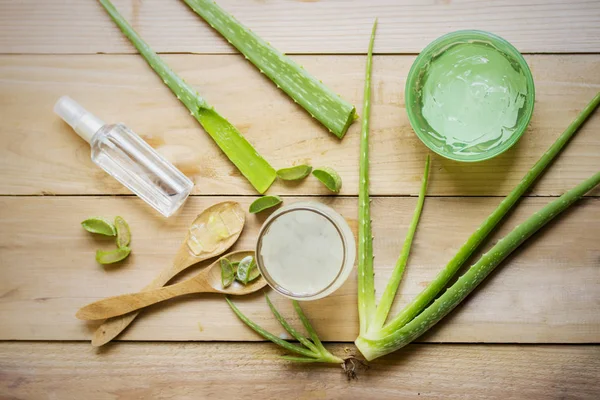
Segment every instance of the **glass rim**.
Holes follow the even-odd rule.
[[[342,229],[337,222],[323,211],[309,205],[305,202],[298,202],[289,205],[276,211],[268,217],[259,232],[255,250],[256,263],[259,270],[271,288],[283,295],[292,299],[307,300],[321,295],[331,289],[342,276],[348,260],[348,244]],[[343,257],[340,263],[339,270],[334,278],[326,287],[315,292],[298,294],[288,290],[279,284],[272,278],[263,264],[260,250],[262,246],[263,237],[272,224],[281,216],[295,211],[309,211],[318,214],[326,219],[333,225],[337,232],[341,241],[343,250]]]
[[[459,30],[440,36],[425,47],[416,58],[409,71],[405,86],[405,106],[410,125],[417,136],[430,150],[448,159],[463,162],[478,162],[488,160],[505,152],[518,142],[527,129],[532,118],[535,100],[535,87],[533,77],[529,66],[521,53],[509,42],[501,37],[489,32],[480,30]],[[472,43],[478,41],[491,45],[497,50],[511,57],[518,62],[525,76],[528,91],[525,103],[525,112],[518,123],[517,128],[506,142],[495,149],[475,155],[463,156],[445,152],[437,148],[431,141],[429,137],[421,132],[422,125],[412,107],[415,97],[413,92],[422,66],[434,57],[445,51],[452,46],[461,43]]]

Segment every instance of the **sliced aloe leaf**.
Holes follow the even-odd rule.
[[[317,168],[313,170],[312,174],[320,181],[331,191],[338,194],[342,186],[342,182],[341,178],[337,172],[331,168],[327,167],[323,167],[321,168]]]
[[[118,216],[115,219],[114,223],[116,230],[117,237],[116,242],[118,247],[121,248],[128,247],[131,241],[131,235],[129,227],[126,221],[122,217]]]
[[[235,276],[234,268],[231,262],[228,259],[224,258],[220,260],[221,272],[221,281],[223,288],[227,288],[234,282]]]
[[[129,256],[131,249],[127,247],[122,247],[111,251],[107,251],[97,250],[96,255],[96,261],[101,264],[105,265],[106,264],[110,264],[118,262],[123,260]]]
[[[303,179],[309,175],[312,170],[312,167],[308,165],[299,165],[291,167],[280,169],[276,172],[278,178],[289,181],[299,180]]]
[[[81,223],[82,227],[89,232],[109,236],[115,236],[117,232],[115,228],[112,223],[105,219],[101,217],[93,217],[85,220]]]
[[[243,284],[247,284],[257,278],[260,274],[256,265],[254,257],[248,256],[241,260],[237,268],[236,275],[235,279]]]
[[[264,196],[257,199],[251,204],[249,208],[249,212],[255,214],[278,205],[282,203],[282,199],[278,196],[270,195],[268,196]]]

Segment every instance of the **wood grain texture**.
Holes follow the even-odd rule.
[[[0,56],[0,194],[125,194],[129,191],[89,161],[89,146],[52,112],[53,103],[62,95],[68,94],[106,121],[122,121],[143,137],[196,182],[195,195],[256,194],[253,189],[140,57],[135,55],[91,56]],[[341,143],[240,57],[229,55],[198,56],[190,55],[167,55],[167,61],[241,131],[276,169],[299,163],[334,167],[343,179],[342,195],[357,195],[359,124],[355,123]],[[459,163],[434,156],[432,170],[436,172],[429,189],[431,195],[506,195],[600,88],[600,55],[556,56],[538,55],[527,57],[536,81],[536,105],[530,129],[514,148],[492,160],[480,163]],[[374,59],[371,152],[371,194],[377,195],[417,194],[427,149],[414,134],[406,116],[403,93],[406,77],[414,56],[379,56]],[[558,195],[598,170],[600,163],[600,112],[596,112],[541,181],[532,189],[534,195]],[[364,56],[295,56],[297,60],[353,104],[361,104],[364,75]],[[310,177],[301,183],[277,182],[269,191],[273,194],[330,194],[316,179]]]
[[[374,362],[368,371],[361,371],[357,381],[348,382],[338,367],[318,365],[293,365],[278,359],[281,352],[271,344],[223,344],[219,343],[175,344],[126,343],[99,353],[82,343],[5,343],[0,343],[0,394],[3,398],[104,400],[137,398],[142,399],[230,399],[238,397],[241,387],[248,398],[273,399],[396,399],[400,398],[523,399],[595,399],[600,389],[600,346],[436,345],[411,345],[397,353]],[[343,355],[345,345],[329,345],[333,352]]]
[[[105,297],[138,291],[154,278],[173,258],[191,220],[206,207],[227,198],[197,197],[189,199],[180,215],[167,220],[153,215],[140,199],[130,197],[0,197],[0,212],[3,228],[0,233],[0,340],[82,340],[90,338],[99,323],[86,323],[75,319],[75,312],[82,306]],[[597,311],[600,304],[600,198],[587,198],[578,203],[507,260],[470,298],[430,334],[420,339],[424,341],[468,342],[588,343],[600,341],[600,315]],[[428,283],[500,200],[496,198],[427,198],[405,278],[400,287],[398,306],[404,305]],[[258,336],[239,321],[219,295],[195,295],[151,307],[120,338],[128,340],[260,340]],[[399,253],[416,198],[377,198],[372,201],[375,241],[376,289],[381,293]],[[324,339],[330,341],[353,341],[357,335],[356,278],[354,273],[343,287],[327,298],[304,304],[305,310]],[[121,265],[101,267],[94,260],[95,249],[114,246],[112,239],[104,240],[84,231],[78,223],[91,215],[111,217],[118,214],[126,218],[132,230],[131,256]],[[284,332],[271,315],[261,293],[236,301],[241,310],[257,322],[277,334]],[[527,198],[491,240],[495,241],[550,200],[543,198]],[[356,228],[356,198],[332,197],[319,199],[339,211]],[[258,229],[266,216],[249,217],[236,249],[253,248]],[[297,324],[289,301],[273,293],[274,303]],[[236,197],[246,209],[253,197]],[[196,273],[199,269],[191,268],[181,279]],[[287,205],[297,199],[285,198]]]
[[[220,5],[261,36],[286,53],[365,54],[372,20],[379,18],[378,36],[375,51],[379,53],[417,53],[438,36],[458,29],[481,29],[493,32],[509,40],[522,52],[600,52],[600,5],[597,1],[575,0],[530,0],[525,2],[517,0],[486,1],[452,0],[374,0],[299,0],[269,1],[219,0]],[[122,53],[135,51],[95,1],[66,2],[58,0],[37,1],[33,0],[9,1],[0,2],[0,53]],[[231,53],[233,49],[181,1],[147,0],[113,0],[118,9],[153,47],[159,52]]]

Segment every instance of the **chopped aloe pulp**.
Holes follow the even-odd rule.
[[[341,178],[337,172],[331,168],[327,167],[323,167],[321,168],[317,168],[313,170],[312,174],[321,182],[331,191],[338,194],[342,186],[342,182]]]
[[[97,250],[96,255],[96,261],[101,264],[105,265],[106,264],[110,264],[118,262],[123,260],[128,257],[131,251],[130,247],[123,247],[111,251],[107,251]]]
[[[308,165],[299,165],[291,167],[277,170],[277,177],[283,180],[292,181],[304,179],[306,177],[311,173],[312,167]]]
[[[115,225],[117,236],[116,242],[118,247],[121,248],[128,247],[130,243],[131,239],[131,235],[129,227],[126,221],[122,217],[118,216],[115,219]]]
[[[276,206],[282,203],[282,199],[278,196],[273,196],[264,196],[257,199],[251,204],[249,208],[249,212],[255,214]]]
[[[116,236],[117,232],[113,224],[107,220],[101,217],[93,217],[85,220],[81,223],[82,227],[87,231],[93,233],[100,234],[108,236]]]

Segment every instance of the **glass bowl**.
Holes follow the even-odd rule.
[[[355,262],[356,248],[353,234],[345,219],[333,209],[323,204],[311,201],[312,202],[297,202],[281,208],[269,216],[260,230],[256,246],[256,258],[257,266],[269,285],[276,291],[286,297],[298,300],[314,300],[325,297],[339,288],[348,278]],[[321,262],[307,262],[307,260],[316,260],[318,256]],[[325,237],[330,239],[327,244]]]
[[[434,152],[452,160],[470,162],[486,160],[501,154],[515,144],[526,130],[533,112],[535,96],[534,82],[528,65],[520,53],[507,41],[488,32],[468,30],[450,33],[435,40],[422,51],[413,64],[407,78],[405,90],[406,108],[411,126],[422,142]]]

